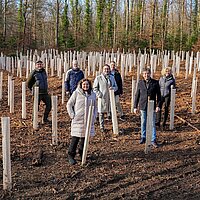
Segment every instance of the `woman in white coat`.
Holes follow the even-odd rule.
[[[77,89],[75,90],[67,103],[67,110],[69,115],[72,120],[71,125],[71,135],[72,137],[68,152],[69,162],[72,165],[76,164],[75,156],[78,143],[79,143],[79,147],[78,151],[80,156],[82,157],[83,149],[84,145],[85,135],[87,121],[88,115],[89,107],[93,102],[94,108],[93,116],[92,121],[91,129],[90,133],[93,137],[95,133],[94,124],[97,112],[96,100],[96,96],[94,92],[92,90],[92,85],[89,79],[82,79],[79,83]],[[80,139],[80,144],[79,142]]]
[[[118,88],[114,77],[110,72],[111,72],[110,66],[107,64],[105,64],[103,68],[103,73],[95,78],[93,87],[97,97],[98,97],[98,106],[99,120],[101,132],[104,132],[104,114],[106,113],[110,113],[110,103],[109,90],[113,89],[115,93],[115,90],[116,92]]]

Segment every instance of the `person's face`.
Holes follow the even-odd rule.
[[[165,74],[167,76],[169,76],[171,74],[171,70],[170,69],[166,69]]]
[[[111,63],[110,65],[111,71],[114,70],[115,70],[115,63]]]
[[[38,69],[42,69],[43,67],[43,63],[40,63],[40,62],[36,64],[36,68]]]
[[[88,91],[89,89],[89,82],[88,81],[84,81],[82,84],[82,88],[84,91]]]
[[[148,80],[150,77],[150,72],[149,71],[145,71],[144,70],[143,75],[144,80]]]
[[[73,62],[73,68],[76,69],[78,68],[78,64],[75,60],[75,62]]]
[[[106,66],[103,67],[103,72],[105,75],[109,75],[110,73],[110,67]]]

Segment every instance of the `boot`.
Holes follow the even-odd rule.
[[[70,164],[71,165],[75,165],[77,163],[75,159],[71,156],[69,155],[68,159]]]

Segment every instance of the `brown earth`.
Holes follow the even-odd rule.
[[[2,148],[0,148],[0,199],[98,199],[200,199],[200,133],[196,130],[189,126],[187,122],[199,129],[200,125],[199,120],[200,98],[197,94],[197,111],[195,115],[191,115],[191,90],[192,76],[185,80],[183,72],[176,78],[177,86],[176,105],[175,114],[186,120],[186,123],[175,117],[175,126],[173,131],[157,129],[157,136],[160,147],[152,150],[148,155],[144,154],[144,145],[139,145],[140,133],[140,118],[130,112],[131,90],[131,75],[126,77],[124,85],[124,94],[121,99],[123,109],[126,115],[126,122],[119,121],[120,135],[113,138],[111,121],[106,122],[106,127],[108,131],[104,134],[100,133],[98,124],[96,124],[96,135],[90,142],[86,165],[81,167],[81,161],[77,158],[78,162],[75,166],[70,166],[67,159],[67,151],[70,140],[70,120],[66,110],[66,100],[64,105],[61,105],[61,81],[56,77],[49,77],[50,92],[58,96],[58,124],[59,146],[51,146],[51,125],[40,125],[39,131],[34,131],[32,127],[32,102],[31,93],[27,90],[27,120],[21,120],[21,80],[15,77],[15,113],[10,115],[7,103],[7,75],[4,71],[3,92],[3,101],[0,102],[0,116],[9,116],[11,120],[11,149],[12,171],[12,192],[7,192],[3,191],[3,179]],[[40,166],[32,165],[33,159],[41,149],[43,154]],[[41,105],[40,115],[41,120],[43,108]],[[159,78],[158,72],[154,78]],[[200,88],[197,89],[199,94]]]

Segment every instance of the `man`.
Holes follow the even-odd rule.
[[[84,74],[82,70],[80,70],[79,66],[78,68],[78,64],[77,60],[73,60],[73,64],[72,68],[67,71],[65,80],[65,84],[66,94],[71,96],[72,94],[76,89],[79,81],[83,79],[84,78]]]
[[[110,65],[111,65],[111,73],[114,77],[118,87],[118,89],[119,90],[115,91],[115,102],[117,110],[119,113],[119,117],[121,118],[118,118],[122,121],[126,121],[124,119],[123,111],[120,103],[119,97],[123,94],[123,87],[121,75],[118,70],[117,70],[115,65],[115,61],[112,61]]]
[[[157,113],[160,109],[160,105],[161,97],[160,89],[158,81],[153,79],[150,77],[151,73],[150,69],[148,68],[147,68],[143,70],[143,79],[145,80],[139,80],[136,93],[135,96],[134,109],[134,113],[137,114],[138,112],[138,103],[141,115],[141,137],[140,144],[142,144],[146,142],[146,133],[147,115],[147,111],[148,99],[150,100],[154,100],[154,108]],[[155,114],[154,112],[153,119],[153,123],[152,138],[151,142],[152,146],[157,147],[158,147],[156,140],[156,135],[155,118]]]
[[[105,131],[104,126],[104,114],[106,113],[110,113],[110,103],[109,90],[114,90],[114,92],[117,91],[118,88],[116,82],[114,78],[110,73],[110,66],[106,64],[105,64],[103,68],[103,72],[98,76],[95,78],[93,88],[94,86],[94,92],[95,92],[98,99],[98,106],[99,120],[101,132],[103,132]]]
[[[48,116],[51,110],[51,98],[49,94],[48,93],[48,88],[47,75],[43,65],[43,62],[39,60],[36,63],[35,69],[31,72],[27,81],[28,87],[32,92],[33,94],[34,92],[34,87],[39,87],[39,98],[38,102],[40,105],[40,101],[42,101],[44,102],[46,107],[45,110],[43,118],[43,122],[46,123],[51,122],[48,120]]]

